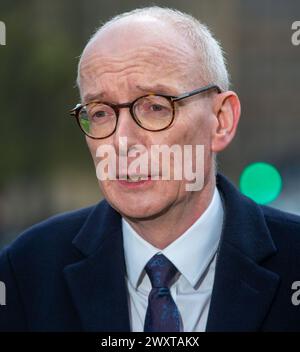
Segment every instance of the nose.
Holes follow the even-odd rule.
[[[140,127],[136,123],[131,115],[129,108],[128,107],[119,109],[119,117],[118,119],[115,133],[113,135],[113,142],[115,149],[117,153],[126,154],[121,156],[127,156],[127,151],[134,145],[139,144],[143,144],[143,136],[145,131]],[[124,149],[127,145],[127,150]]]

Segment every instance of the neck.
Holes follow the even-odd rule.
[[[190,196],[183,201],[179,202],[171,207],[163,214],[154,218],[143,220],[125,218],[128,222],[139,235],[145,240],[157,248],[162,249],[166,247],[182,235],[187,229],[191,227],[196,220],[203,214],[209,205],[212,199],[215,187],[215,175],[211,176],[200,192],[189,192]]]

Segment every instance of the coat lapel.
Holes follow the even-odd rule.
[[[216,267],[215,277],[210,308],[206,330],[211,331],[254,331],[259,330],[267,314],[277,289],[279,282],[278,275],[268,270],[261,265],[263,261],[276,253],[276,249],[265,222],[261,208],[247,198],[241,195],[235,188],[224,176],[218,175],[217,182],[223,201],[225,213],[225,218]]]
[[[73,242],[75,246],[84,256],[83,260],[67,266],[64,270],[64,274],[75,306],[85,331],[130,331],[125,278],[125,266],[120,215],[113,209],[104,201],[97,205],[76,237]]]

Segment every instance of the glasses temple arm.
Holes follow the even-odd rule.
[[[203,87],[199,89],[196,89],[190,92],[182,94],[182,95],[176,97],[172,97],[173,102],[174,101],[178,101],[195,95],[198,94],[202,93],[211,89],[216,89],[218,93],[221,93],[223,91],[218,87],[220,86],[214,85],[209,85],[204,87]]]

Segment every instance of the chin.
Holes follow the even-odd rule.
[[[110,195],[105,197],[109,204],[118,212],[124,217],[132,219],[141,220],[152,219],[160,215],[163,211],[165,207],[164,206],[159,199],[155,200],[151,199],[147,200],[141,197],[134,195],[132,197],[128,195],[124,198],[119,196]]]
[[[156,205],[152,201],[152,205],[150,201],[149,204],[145,204],[143,201],[140,205],[138,200],[135,200],[137,201],[131,204],[127,204],[130,202],[126,201],[122,202],[123,201],[118,201],[111,203],[114,208],[121,214],[126,217],[134,219],[139,219],[139,220],[155,218],[157,216],[162,212],[162,204]],[[109,198],[108,201],[110,202]]]
[[[128,192],[122,192],[114,183],[106,182],[100,183],[101,191],[105,198],[112,207],[123,216],[128,218],[140,220],[153,219],[159,216],[168,210],[170,204],[173,203],[169,200],[175,196],[174,192],[169,192],[168,188],[164,185],[159,187],[151,187],[150,189],[140,190],[132,190]],[[164,199],[162,199],[162,194],[164,194]]]

